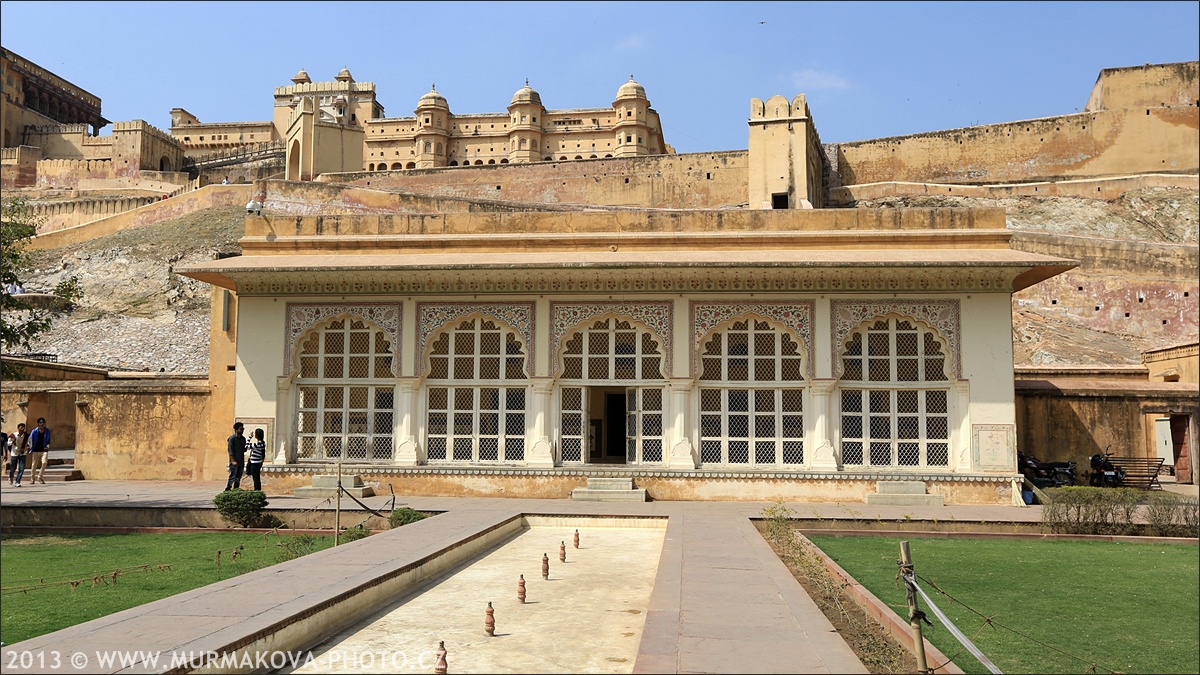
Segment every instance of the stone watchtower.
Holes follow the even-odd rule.
[[[748,160],[749,164],[749,204],[752,209],[776,209],[819,208],[823,206],[823,151],[804,95],[800,94],[790,102],[782,96],[773,96],[764,103],[761,99],[751,99],[749,126]]]
[[[648,123],[648,116],[650,105],[643,87],[635,81],[632,74],[630,80],[619,88],[613,106],[616,115],[615,126],[615,157],[629,157],[649,154],[650,130]]]
[[[524,162],[534,162],[539,161],[543,135],[539,118],[544,119],[545,110],[538,92],[530,87],[527,78],[525,85],[515,93],[508,108],[511,120],[509,135],[509,161],[513,163]]]
[[[417,132],[414,139],[414,153],[417,157],[416,168],[446,167],[450,133],[450,111],[447,100],[432,86],[430,91],[419,99],[415,112]]]

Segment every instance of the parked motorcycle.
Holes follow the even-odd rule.
[[[1077,463],[1072,461],[1062,462],[1041,462],[1034,457],[1018,452],[1018,464],[1020,472],[1032,483],[1039,488],[1072,486],[1076,484],[1076,475]]]
[[[1094,487],[1122,487],[1126,474],[1125,469],[1119,466],[1115,466],[1110,460],[1112,453],[1107,452],[1107,448],[1104,454],[1098,453],[1091,456],[1090,461],[1091,471],[1089,477],[1089,484]]]

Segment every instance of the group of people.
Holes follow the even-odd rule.
[[[3,439],[3,456],[10,486],[20,487],[28,464],[31,472],[31,483],[35,484],[39,482],[45,484],[44,474],[48,463],[48,456],[51,440],[51,434],[44,418],[37,418],[37,426],[31,431],[27,431],[26,423],[19,423],[15,432],[8,434],[0,434],[0,439]]]
[[[243,423],[237,421],[233,426],[234,433],[227,440],[229,478],[225,490],[227,491],[240,489],[240,484],[244,473],[253,479],[254,490],[261,490],[261,471],[265,458],[266,448],[263,428],[256,428],[252,438],[248,439],[243,435],[244,429]]]
[[[5,467],[10,486],[21,487],[27,465],[31,472],[31,482],[45,484],[44,474],[48,463],[48,453],[51,442],[51,433],[44,418],[37,418],[37,426],[31,431],[27,431],[26,423],[19,423],[15,432],[8,434],[0,433]],[[229,478],[225,490],[241,489],[243,474],[253,478],[253,490],[261,490],[261,469],[265,461],[266,447],[263,428],[256,428],[252,437],[248,439],[243,435],[244,423],[236,422],[233,427],[234,433],[227,440]]]

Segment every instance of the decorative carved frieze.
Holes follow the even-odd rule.
[[[960,304],[958,300],[897,300],[866,301],[836,300],[831,301],[832,320],[831,324],[833,357],[836,378],[842,375],[842,353],[844,342],[851,332],[868,320],[893,313],[913,318],[936,330],[947,341],[953,368],[952,377],[958,377],[961,372],[960,325]]]
[[[814,302],[808,300],[785,303],[766,301],[753,301],[691,302],[691,323],[694,332],[690,361],[692,375],[696,374],[696,354],[703,342],[716,327],[730,319],[748,317],[757,317],[769,319],[781,324],[797,338],[805,352],[807,376],[811,380],[814,372],[815,349],[812,333]]]
[[[843,292],[1011,292],[1014,278],[1028,268],[1018,267],[918,267],[843,268],[823,267],[718,268],[582,269],[534,269],[516,266],[504,269],[411,271],[400,273],[395,270],[314,270],[279,272],[229,272],[237,282],[239,295],[416,294],[616,293]]]
[[[300,336],[314,326],[324,321],[341,315],[345,315],[369,322],[382,329],[390,343],[393,356],[391,369],[393,374],[398,376],[398,360],[394,356],[399,353],[399,336],[401,316],[401,305],[397,303],[380,304],[362,303],[288,303],[286,310],[287,318],[287,335],[284,357],[284,376],[290,375],[293,368],[295,347]]]
[[[525,344],[526,356],[526,373],[533,373],[535,311],[533,303],[417,303],[417,335],[418,348],[415,356],[416,362],[415,372],[423,374],[425,348],[429,337],[436,331],[457,319],[473,314],[479,314],[506,325],[519,335]]]

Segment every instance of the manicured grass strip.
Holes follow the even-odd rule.
[[[909,541],[916,573],[981,613],[1053,647],[1093,661],[1101,673],[1112,670],[1130,673],[1198,673],[1200,664],[1200,556],[1195,545],[1029,540],[927,539],[913,536]],[[1068,657],[1010,632],[984,625],[984,620],[918,580],[924,590],[963,632],[1005,673],[1087,673],[1090,663]],[[813,535],[809,538],[901,617],[907,618],[905,591],[895,582],[900,538]],[[969,674],[987,672],[936,620],[934,628],[926,627],[925,636]]]
[[[277,563],[283,550],[280,543],[295,542],[294,535],[268,535],[234,532],[226,533],[73,535],[13,535],[4,537],[0,549],[0,638],[6,645],[15,643]],[[318,549],[332,546],[332,536],[318,537]],[[110,576],[117,569],[128,571],[113,581]],[[64,581],[81,581],[74,590]],[[216,564],[216,551],[221,550],[221,565]],[[234,549],[243,546],[234,560]],[[147,565],[150,571],[137,571]]]

